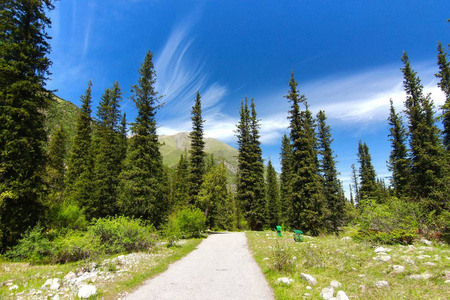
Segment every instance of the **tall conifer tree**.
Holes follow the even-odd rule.
[[[47,56],[50,52],[49,37],[46,30],[51,24],[50,20],[46,15],[46,11],[54,8],[51,0],[23,1],[19,0],[1,1],[0,10],[0,252],[16,243],[21,234],[30,226],[34,226],[43,212],[41,199],[43,188],[46,134],[44,127],[44,117],[43,113],[51,97],[51,93],[45,89],[45,81],[50,74],[49,69],[51,62]]]
[[[159,148],[158,136],[156,131],[157,125],[155,117],[157,110],[160,106],[159,99],[155,90],[156,74],[152,60],[153,56],[149,50],[139,71],[140,77],[137,85],[132,87],[133,94],[132,99],[138,111],[135,122],[131,124],[131,130],[133,134],[130,140],[123,171],[120,176],[119,199],[119,206],[123,214],[134,217],[141,218],[151,221],[156,226],[161,225],[169,209],[167,201],[167,195],[164,194],[165,177],[162,158]]]
[[[405,51],[401,59],[405,66],[402,69],[404,77],[403,83],[407,97],[405,104],[406,109],[405,112],[408,117],[409,125],[411,157],[411,184],[410,188],[412,198],[417,200],[422,199],[425,203],[426,208],[429,212],[434,211],[438,214],[448,206],[449,198],[448,200],[449,178],[446,172],[448,172],[444,152],[439,136],[439,131],[434,122],[434,107],[433,102],[428,95],[423,95],[423,86],[415,71],[411,67],[408,56]]]
[[[444,93],[446,97],[445,103],[442,107],[443,112],[442,116],[443,122],[443,141],[444,145],[449,152],[450,150],[450,63],[447,59],[447,54],[444,49],[441,43],[439,41],[438,46],[438,64],[440,71],[435,76],[441,79],[438,85]]]
[[[353,187],[355,194],[354,201],[355,206],[359,205],[360,199],[360,186],[356,169],[355,164],[352,164],[351,167],[352,171],[351,176],[351,183]]]
[[[275,229],[275,226],[280,225],[281,217],[280,192],[276,171],[275,170],[270,159],[269,160],[266,174],[266,196],[267,210],[266,208],[267,214],[267,223],[270,229]]]
[[[189,202],[189,187],[188,183],[189,169],[189,164],[187,150],[186,152],[181,154],[180,159],[175,169],[173,181],[173,200],[175,209],[185,207]]]
[[[407,137],[407,133],[401,118],[396,112],[391,98],[390,103],[390,114],[388,120],[391,127],[390,130],[391,151],[388,163],[388,168],[392,173],[392,177],[391,181],[394,191],[397,196],[407,196],[410,176],[410,163],[406,143]]]
[[[332,142],[330,126],[326,124],[326,115],[322,110],[317,114],[318,126],[318,130],[319,152],[321,159],[319,163],[319,169],[323,178],[324,192],[329,213],[327,217],[328,227],[332,231],[336,232],[343,223],[343,219],[345,207],[345,201],[341,194],[342,186],[341,188],[341,183],[338,178],[338,174],[336,167],[335,157],[331,145]]]
[[[201,98],[200,93],[197,91],[195,103],[191,110],[192,130],[189,135],[190,140],[191,138],[190,161],[190,173],[189,180],[190,186],[189,191],[191,199],[190,198],[191,204],[195,204],[199,193],[205,172],[205,159],[206,155],[204,151],[205,143],[203,137],[204,133],[203,131],[204,121],[202,117]]]
[[[65,164],[66,150],[66,143],[67,135],[62,126],[59,125],[51,137],[49,142],[47,158],[46,171],[46,182],[49,190],[48,197],[48,205],[61,204],[63,199],[64,183],[64,179],[66,168]]]
[[[292,193],[292,185],[291,185],[293,165],[293,152],[291,143],[289,138],[285,133],[282,139],[281,153],[280,155],[281,161],[280,188],[280,197],[281,217],[281,221],[283,225],[290,226],[290,221],[292,218],[292,203],[291,199]]]
[[[115,82],[112,88],[105,91],[102,97],[97,111],[98,121],[97,127],[98,141],[94,163],[94,190],[91,203],[84,207],[89,218],[96,218],[109,216],[113,216],[118,213],[117,204],[117,188],[119,181],[119,176],[122,166],[122,151],[121,146],[122,142],[122,138],[120,130],[120,120],[121,116],[120,109],[120,103],[122,99],[122,93],[118,82]]]
[[[375,197],[377,194],[376,172],[372,164],[372,161],[367,144],[359,141],[358,148],[358,161],[360,165],[359,171],[360,185],[359,192],[360,202],[366,199]]]
[[[292,226],[299,228],[315,236],[324,229],[324,217],[326,209],[321,180],[318,167],[317,150],[317,141],[315,133],[315,124],[304,95],[300,95],[297,89],[297,83],[292,72],[291,76],[289,93],[286,97],[291,103],[291,107],[288,118],[290,120],[291,138],[293,150],[292,202],[293,212]],[[303,104],[306,110],[302,111],[300,107]]]

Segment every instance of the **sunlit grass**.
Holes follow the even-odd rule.
[[[308,293],[307,299],[321,299],[320,294],[323,288],[330,286],[331,280],[337,280],[343,285],[335,291],[335,297],[338,290],[343,290],[350,299],[450,299],[449,286],[446,282],[445,270],[450,271],[450,247],[446,245],[440,245],[434,244],[432,248],[419,243],[414,245],[415,249],[401,245],[383,246],[392,250],[386,253],[392,258],[387,262],[377,261],[373,245],[353,240],[341,240],[349,231],[338,236],[306,237],[304,243],[295,243],[291,233],[283,231],[283,237],[278,237],[276,232],[247,232],[250,248],[267,279],[274,291],[277,299],[301,299]],[[278,251],[283,251],[289,254],[294,265],[290,268],[276,268],[276,262],[280,256]],[[407,279],[408,275],[425,273],[430,272],[434,276],[428,280]],[[311,274],[317,281],[317,285],[313,286],[300,277],[300,273]],[[401,265],[405,267],[405,272],[396,274],[392,270],[392,265]],[[295,280],[289,285],[277,282],[279,277],[287,277]],[[379,288],[375,286],[376,281],[386,280],[389,284],[389,288]],[[419,259],[419,255],[429,255],[429,258]],[[408,260],[415,261],[413,265]],[[306,286],[312,286],[309,291]]]

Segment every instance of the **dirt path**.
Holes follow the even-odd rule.
[[[138,289],[127,296],[127,299],[227,299],[273,299],[273,294],[260,269],[257,265],[249,251],[245,233],[226,233],[211,235],[199,245],[198,249],[171,265],[167,271],[148,281]]]

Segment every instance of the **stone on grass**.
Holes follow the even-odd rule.
[[[338,291],[336,296],[336,300],[348,300],[350,299],[348,297],[344,291],[340,290],[341,291]]]
[[[269,257],[266,257],[262,260],[265,261],[269,260]]]
[[[431,256],[429,255],[421,255],[417,256],[417,259],[422,260],[429,258],[431,258]]]
[[[306,286],[307,291],[308,290],[312,290],[312,287],[310,286]]]
[[[13,290],[17,290],[18,289],[18,285],[14,285],[10,286],[8,290],[11,291]]]
[[[302,278],[308,281],[309,284],[314,286],[315,285],[317,284],[317,280],[312,276],[308,274],[302,273],[300,274],[301,278]]]
[[[389,286],[389,285],[388,281],[382,280],[384,281],[379,281],[375,282],[375,286],[378,288],[388,288]]]
[[[437,265],[436,263],[431,262],[427,262],[425,263],[423,264],[425,265],[430,266],[434,266],[433,267]]]
[[[341,238],[342,241],[348,241],[352,240],[352,238],[348,236]]]
[[[400,265],[394,265],[392,266],[393,270],[392,273],[396,274],[403,273],[405,271],[405,267]]]
[[[414,275],[410,275],[406,277],[407,279],[420,280],[422,279],[422,276],[419,274],[412,274]]]
[[[77,275],[73,272],[71,271],[65,275],[63,279],[65,281],[69,281],[77,278]]]
[[[446,279],[450,279],[450,271],[446,270],[444,272]]]
[[[277,281],[277,282],[281,283],[279,282],[286,284],[286,285],[290,285],[292,281],[293,282],[295,280],[291,279],[287,278],[289,277],[280,277],[282,278],[278,278]]]
[[[338,288],[342,286],[342,285],[339,281],[333,280],[330,282],[330,286],[332,286],[334,288]]]
[[[60,279],[58,278],[54,278],[52,279],[47,279],[43,286],[42,285],[41,289],[48,289],[56,291],[57,290],[60,288]]]
[[[386,249],[383,247],[379,247],[374,250],[375,253],[386,252]]]
[[[450,280],[446,280],[445,283],[446,284],[450,284]]]
[[[79,290],[78,293],[78,297],[82,299],[85,299],[95,295],[97,292],[97,288],[93,285],[92,285],[88,284],[90,285],[82,285]]]
[[[432,274],[428,272],[425,272],[421,274],[422,279],[427,280],[433,277],[433,274]]]
[[[330,287],[323,288],[320,294],[321,298],[324,299],[328,299],[333,298],[334,292],[334,288],[332,286],[328,286]]]
[[[421,239],[420,242],[429,246],[433,245],[432,244],[432,242],[426,239]]]
[[[380,262],[387,262],[391,260],[391,256],[390,256],[386,254],[384,255],[382,255],[372,258]]]

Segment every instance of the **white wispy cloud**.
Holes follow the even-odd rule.
[[[222,103],[221,102],[228,92],[227,87],[217,82],[212,81],[205,66],[206,62],[198,57],[192,54],[195,39],[189,36],[189,32],[193,21],[183,24],[175,28],[165,45],[161,53],[156,57],[155,66],[157,77],[156,90],[163,96],[162,100],[165,104],[161,111],[162,125],[158,131],[161,134],[167,134],[191,130],[190,115],[190,111],[195,99],[197,91],[201,93],[202,100],[203,116],[206,121],[205,128],[205,135],[215,137],[215,134],[223,134],[226,130],[223,128],[229,128],[229,117],[221,114]],[[229,135],[222,135],[223,139],[227,139]]]

